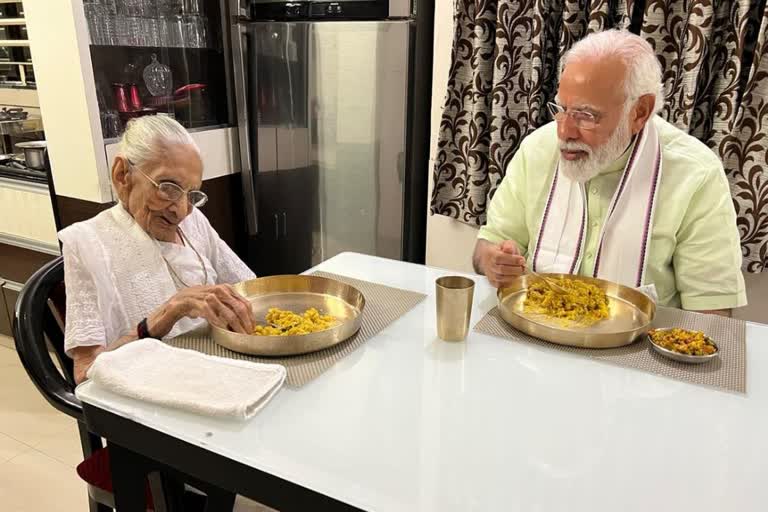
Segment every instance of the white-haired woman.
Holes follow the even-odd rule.
[[[65,348],[74,361],[76,382],[84,380],[89,367],[100,353],[144,337],[172,337],[209,323],[242,332],[250,332],[255,324],[248,302],[234,291],[230,284],[255,277],[253,273],[219,237],[199,209],[208,199],[201,189],[203,166],[198,148],[186,130],[176,121],[166,116],[150,116],[129,121],[112,166],[112,184],[119,200],[117,205],[84,222],[77,223],[61,231],[67,294]]]

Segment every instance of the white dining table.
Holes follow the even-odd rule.
[[[738,394],[702,387],[523,342],[514,342],[470,331],[465,342],[445,342],[437,338],[435,323],[435,279],[456,272],[347,252],[320,264],[314,269],[428,294],[425,300],[316,379],[300,388],[283,388],[261,412],[246,422],[201,416],[118,396],[87,382],[77,388],[77,395],[84,403],[253,469],[360,509],[375,511],[584,511],[592,512],[667,511],[766,511],[768,502],[768,326],[747,323],[747,393]],[[496,305],[495,291],[482,276],[471,276],[476,280],[471,326]]]

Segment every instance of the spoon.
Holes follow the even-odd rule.
[[[557,284],[551,279],[544,276],[534,271],[530,270],[528,272],[544,282],[548,287],[556,293],[564,295],[568,295],[568,291],[563,288]]]

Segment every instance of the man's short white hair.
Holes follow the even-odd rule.
[[[600,59],[612,57],[618,57],[623,61],[627,68],[624,84],[626,100],[635,100],[641,96],[651,94],[655,95],[654,114],[659,112],[664,104],[664,93],[662,79],[662,70],[653,49],[647,41],[641,37],[626,31],[618,30],[608,30],[591,34],[576,43],[566,54],[563,60],[563,70],[569,62],[589,58],[595,58]]]
[[[133,119],[129,121],[119,143],[119,155],[127,159],[133,164],[140,167],[147,163],[155,163],[162,162],[167,154],[167,150],[170,146],[178,144],[191,146],[199,155],[199,148],[185,128],[170,116],[162,115],[153,115]]]

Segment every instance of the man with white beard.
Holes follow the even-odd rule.
[[[614,30],[593,34],[578,42],[566,55],[556,101],[548,105],[556,120],[527,135],[507,168],[506,175],[489,205],[486,225],[480,230],[473,258],[474,267],[495,286],[504,287],[529,268],[537,272],[571,273],[597,277],[634,287],[654,288],[660,305],[728,315],[731,309],[746,305],[739,232],[729,187],[721,162],[709,148],[656,115],[664,100],[660,66],[650,45],[639,36]]]

